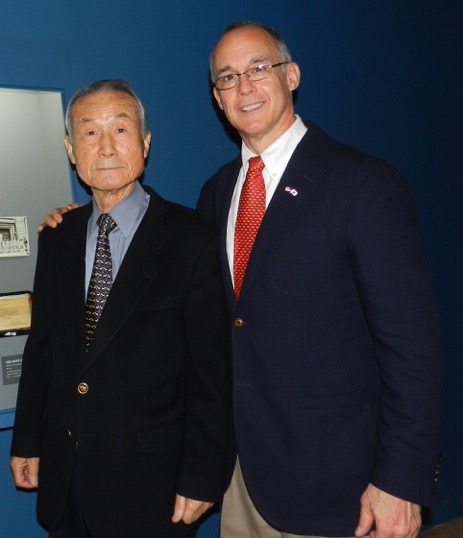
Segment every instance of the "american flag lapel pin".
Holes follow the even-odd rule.
[[[289,192],[292,196],[296,196],[298,195],[298,191],[292,187],[286,186],[285,188],[285,192]]]

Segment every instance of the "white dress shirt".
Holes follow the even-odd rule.
[[[263,174],[266,192],[266,207],[268,207],[288,163],[295,149],[305,134],[307,129],[300,117],[296,114],[296,119],[289,129],[264,151],[260,154],[265,166]],[[234,242],[235,228],[241,190],[246,177],[249,159],[257,156],[248,149],[244,143],[242,143],[241,154],[243,164],[240,170],[231,201],[228,218],[226,246],[230,270],[233,279]]]

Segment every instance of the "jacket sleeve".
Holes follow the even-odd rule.
[[[349,229],[349,250],[356,284],[370,332],[372,336],[381,379],[380,411],[374,468],[371,480],[374,485],[391,494],[419,504],[430,504],[438,459],[438,444],[442,406],[442,356],[437,311],[427,262],[417,223],[416,213],[410,192],[405,182],[395,169],[386,165],[365,180],[357,192],[350,214]]]
[[[42,232],[39,237],[39,244],[32,300],[32,316],[30,333],[28,337],[23,355],[21,378],[19,383],[11,454],[20,457],[38,457],[40,452],[41,427],[46,410],[46,396],[51,370],[51,359],[49,339],[49,323],[52,316],[48,310],[47,297],[47,259],[45,241],[46,233]]]
[[[195,265],[188,287],[184,310],[184,322],[188,352],[183,374],[186,417],[185,439],[182,464],[178,483],[177,492],[189,498],[216,502],[221,500],[224,489],[224,473],[229,442],[229,401],[230,391],[227,355],[228,343],[225,315],[223,304],[217,242],[215,236],[204,247]]]

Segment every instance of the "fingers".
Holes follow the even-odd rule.
[[[39,458],[23,458],[12,456],[10,460],[10,465],[13,475],[15,484],[18,488],[29,489],[34,489],[38,487]]]
[[[38,232],[40,232],[46,227],[56,228],[63,220],[62,215],[67,212],[82,206],[82,204],[78,203],[72,203],[62,207],[53,209],[49,214],[45,215],[44,222],[37,227]]]
[[[175,524],[182,520],[186,524],[191,524],[201,517],[213,504],[208,502],[190,499],[177,495],[172,520]]]
[[[370,508],[370,507],[366,500],[364,495],[361,500],[361,508],[359,520],[358,525],[355,531],[355,538],[362,538],[368,535],[373,526],[374,522],[374,515]]]
[[[44,216],[44,222],[37,227],[38,231],[40,232],[46,227],[56,228],[63,220],[62,215],[70,209],[67,209],[69,206],[61,208],[57,208],[51,211],[51,213]]]
[[[418,534],[421,524],[420,506],[396,497],[380,490],[371,484],[370,484],[362,496],[361,501],[361,511],[358,526],[355,532],[355,537],[360,538],[369,534],[371,538],[415,538]]]
[[[185,509],[186,502],[186,498],[182,496],[178,495],[176,495],[176,499],[174,507],[174,512],[172,518],[173,523],[177,523],[181,521],[183,517]]]

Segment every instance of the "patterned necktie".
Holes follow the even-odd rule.
[[[96,246],[94,262],[88,289],[86,307],[86,318],[85,331],[86,349],[88,350],[98,321],[107,299],[112,285],[112,263],[108,235],[116,224],[109,214],[103,213],[98,219],[99,231]]]
[[[254,157],[249,160],[249,166],[245,181],[243,185],[240,197],[237,218],[235,227],[234,248],[234,284],[236,297],[238,300],[240,294],[242,283],[251,251],[266,208],[266,197],[265,186],[262,173],[264,166],[261,157]]]

